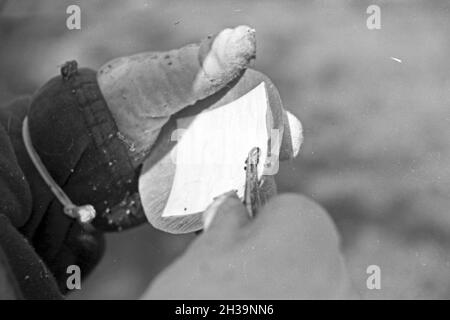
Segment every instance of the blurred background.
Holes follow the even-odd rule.
[[[0,101],[4,102],[18,95],[31,93],[59,72],[59,66],[67,60],[76,59],[80,65],[96,69],[109,59],[142,51],[171,49],[196,41],[225,27],[246,24],[256,29],[258,50],[255,68],[267,74],[279,88],[285,107],[301,119],[304,127],[305,141],[298,159],[283,164],[278,179],[279,190],[303,193],[321,203],[334,219],[342,237],[342,247],[353,282],[363,298],[386,299],[394,298],[405,299],[450,298],[450,65],[449,56],[450,5],[449,1],[249,1],[212,0],[198,1],[138,0],[134,1],[13,0],[0,2],[3,9],[0,18]],[[163,233],[145,225],[135,230],[108,235],[108,246],[103,261],[83,285],[82,289],[68,298],[116,299],[133,299],[139,297],[153,277],[185,250],[194,235],[175,236]],[[75,3],[81,7],[81,30],[67,30],[66,25],[66,7]],[[368,290],[366,268],[372,264],[380,266],[382,274],[382,290]],[[372,3],[381,7],[381,30],[368,30],[366,9]]]

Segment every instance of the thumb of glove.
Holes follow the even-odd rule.
[[[241,73],[255,56],[256,51],[254,30],[246,26],[240,26],[233,29],[225,29],[214,37],[209,37],[197,44],[188,45],[176,50],[164,52],[147,52],[115,59],[105,64],[98,72],[97,78],[102,92],[120,131],[129,142],[134,156],[138,162],[146,155],[156,139],[162,126],[168,121],[171,115],[190,105],[213,94],[221,89]]]

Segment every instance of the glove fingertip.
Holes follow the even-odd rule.
[[[303,142],[303,128],[300,120],[289,111],[285,111],[283,116],[284,124],[284,130],[282,142],[280,152],[280,160],[287,160],[295,158],[298,154],[300,150],[301,146]]]

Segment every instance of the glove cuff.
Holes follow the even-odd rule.
[[[52,177],[75,203],[91,203],[98,213],[92,224],[98,229],[104,231],[121,230],[141,223],[145,220],[137,193],[137,177],[139,168],[129,155],[129,148],[120,133],[99,88],[96,78],[96,72],[89,69],[78,69],[76,61],[70,61],[61,68],[61,75],[53,78],[34,95],[28,114],[30,135],[33,145]],[[55,198],[49,206],[49,210],[59,211],[44,217],[66,225],[75,222],[63,215],[61,204]]]

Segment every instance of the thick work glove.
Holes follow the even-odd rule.
[[[325,211],[317,204],[302,196],[290,194],[273,197],[260,211],[254,219],[250,219],[245,207],[235,196],[222,196],[205,214],[208,228],[193,242],[183,255],[157,277],[141,298],[146,299],[343,299],[354,298],[343,260],[339,250],[339,237],[333,222]]]
[[[117,59],[105,64],[98,72],[87,69],[78,69],[76,62],[70,62],[61,67],[61,75],[52,79],[37,91],[30,100],[20,100],[3,111],[2,124],[6,128],[14,149],[18,164],[24,173],[32,196],[32,207],[21,222],[13,225],[25,236],[56,278],[61,290],[66,291],[67,266],[75,264],[81,267],[82,275],[86,275],[99,260],[104,247],[102,233],[106,231],[118,231],[138,225],[146,221],[138,192],[138,180],[143,162],[151,158],[152,151],[164,141],[164,135],[170,135],[164,128],[173,115],[186,108],[205,109],[229,91],[228,96],[242,95],[241,89],[246,86],[230,85],[245,77],[247,83],[254,83],[261,74],[250,70],[243,72],[255,55],[255,36],[253,30],[244,26],[233,29],[228,29],[199,43],[164,53],[145,53]],[[75,205],[90,204],[96,209],[96,217],[87,227],[76,220],[64,214],[64,208],[49,189],[31,161],[23,143],[22,121],[27,116],[32,145],[49,173]],[[299,131],[299,123],[294,117],[284,112],[280,103],[277,112],[278,126],[284,127],[283,144],[280,158],[292,158],[298,151],[301,134],[291,134],[292,124]]]

